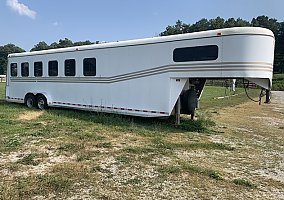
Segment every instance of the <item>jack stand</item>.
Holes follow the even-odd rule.
[[[176,104],[176,120],[175,125],[178,126],[180,125],[180,114],[181,104],[180,97],[179,97]]]
[[[264,96],[263,91],[266,89],[262,88],[261,91],[260,95],[259,96],[259,105],[261,105],[261,101],[263,96]]]
[[[266,88],[266,100],[267,101],[263,102],[269,104],[270,102],[271,96],[270,92],[271,94],[270,90],[267,90]]]

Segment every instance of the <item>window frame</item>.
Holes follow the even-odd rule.
[[[10,76],[13,77],[17,77],[18,75],[18,64],[16,63],[11,63],[10,66]],[[16,70],[13,70],[14,69]],[[16,73],[13,73],[14,72]]]
[[[66,59],[64,62],[64,75],[69,77],[72,76],[76,76],[76,60],[74,59]],[[67,67],[69,67],[69,72],[67,71]],[[75,63],[72,63],[73,61]],[[69,64],[69,66],[66,65]],[[71,63],[66,63],[69,62]],[[72,62],[70,62],[71,60]]]
[[[96,76],[96,71],[97,73],[96,66],[97,68],[96,62],[96,58],[92,57],[87,57],[89,58],[84,58],[83,61],[83,75],[86,76]],[[90,61],[91,61],[94,60],[94,64],[94,65],[90,65],[93,64],[93,63],[89,62]],[[94,67],[94,71],[93,72],[92,67]],[[86,69],[87,68],[89,69]]]
[[[59,73],[58,70],[58,61],[56,60],[51,60],[49,61],[48,62],[48,76],[51,77],[57,77]],[[56,65],[50,64],[52,63],[56,63]],[[52,73],[55,72],[57,73]]]
[[[189,62],[206,61],[210,61],[217,60],[219,56],[219,49],[218,45],[201,45],[203,46],[199,46],[183,47],[174,49],[173,54],[173,61],[176,62]]]
[[[43,75],[43,62],[41,61],[38,61],[34,62],[34,76],[37,77],[42,77]],[[37,70],[37,67],[40,67],[35,64],[39,64],[37,63],[41,63],[41,67],[40,65],[41,69],[39,70]],[[42,72],[40,74],[42,75],[38,75],[37,71],[38,73],[38,71]]]
[[[29,62],[22,62],[21,65],[21,77],[29,77]]]

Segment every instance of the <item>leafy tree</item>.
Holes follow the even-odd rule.
[[[30,51],[35,51],[46,50],[50,48],[48,44],[46,42],[42,41],[40,42],[33,47]]]
[[[209,20],[209,29],[211,30],[224,28],[225,20],[222,18],[218,16],[216,19],[213,19]]]
[[[247,21],[243,20],[239,18],[236,21],[234,18],[230,18],[226,20],[224,24],[224,28],[237,27],[247,27],[252,25]]]
[[[174,26],[168,26],[165,31],[160,34],[161,36],[172,35],[186,33],[188,32],[188,29],[190,25],[185,24],[181,21],[179,19]]]
[[[70,47],[74,46],[72,41],[67,38],[63,39],[65,40],[60,39],[58,45],[57,49],[58,48],[61,48]]]
[[[49,47],[49,49],[54,49],[59,48],[58,45],[58,43],[56,42],[55,42],[51,43],[51,45]]]
[[[25,52],[26,51],[17,46],[13,44],[6,44],[8,45],[0,46],[0,74],[6,74],[6,69],[8,61],[7,56],[8,58],[8,54],[15,53]]]
[[[281,22],[279,26],[278,36],[277,34],[276,38],[275,53],[275,59],[274,64],[275,66],[274,71],[277,72],[284,73],[284,22]]]
[[[75,42],[74,45],[75,46],[77,46],[90,45],[95,43],[88,41],[90,40],[86,40],[86,41]]]
[[[60,39],[58,43],[56,42],[54,42],[49,45],[46,42],[42,41],[35,45],[30,51],[37,51],[51,49],[63,48],[67,47],[78,46],[94,44],[94,43],[88,40],[85,41],[81,41],[73,43],[72,41],[67,38],[63,39]]]
[[[253,18],[251,22],[251,25],[255,27],[261,27],[270,29],[274,34],[275,35],[277,35],[279,30],[280,25],[277,21],[277,20],[273,18],[269,18],[269,17],[262,15],[264,16],[258,16],[257,18]]]
[[[251,26],[250,22],[247,21],[240,18],[239,17],[236,21],[236,26],[239,27],[247,27]]]
[[[206,19],[204,18],[200,20],[194,24],[189,27],[189,32],[195,32],[208,30],[208,29],[210,25],[209,21]]]

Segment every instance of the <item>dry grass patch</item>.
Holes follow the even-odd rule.
[[[42,114],[43,116],[44,111],[27,111],[19,115],[18,120],[29,121],[38,119]]]

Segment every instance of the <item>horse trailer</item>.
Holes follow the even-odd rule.
[[[6,100],[10,102],[24,103],[29,107],[37,107],[41,109],[48,107],[65,107],[69,108],[146,117],[166,117],[177,113],[194,114],[195,109],[202,94],[206,79],[231,79],[242,78],[250,81],[270,91],[272,85],[273,65],[275,39],[273,33],[268,29],[252,27],[237,27],[223,29],[152,38],[115,42],[82,46],[12,54],[8,55],[8,63],[6,87]]]

